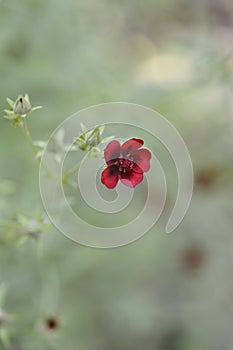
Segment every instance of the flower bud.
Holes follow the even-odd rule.
[[[19,95],[13,107],[13,110],[15,114],[20,115],[24,115],[30,112],[31,112],[31,105],[29,100],[28,95],[24,95],[26,96],[24,97],[21,95]]]

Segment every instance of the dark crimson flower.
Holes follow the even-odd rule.
[[[195,182],[197,186],[204,188],[202,189],[207,189],[213,186],[217,183],[217,181],[221,174],[221,170],[219,169],[211,168],[209,169],[203,170],[197,173],[195,177]]]
[[[59,328],[59,324],[57,319],[53,317],[49,317],[51,318],[47,318],[45,321],[45,326],[47,330],[52,331],[57,330]]]
[[[202,247],[198,245],[192,245],[194,246],[187,247],[182,256],[182,261],[184,265],[188,271],[193,271],[198,269],[201,268],[205,259],[205,253]]]
[[[121,145],[117,140],[111,141],[107,146],[104,151],[104,155],[107,167],[102,173],[101,182],[107,187],[111,189],[115,188],[119,180],[124,184],[129,187],[134,187],[138,184],[143,180],[143,173],[149,171],[150,167],[151,152],[146,149],[140,149],[144,143],[141,139],[132,138]]]

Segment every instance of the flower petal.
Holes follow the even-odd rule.
[[[110,161],[118,158],[120,154],[120,143],[116,140],[112,140],[114,141],[109,142],[104,151],[104,155],[106,163],[108,163]]]
[[[142,169],[142,172],[147,172],[150,168],[151,153],[149,150],[145,149],[141,149],[135,152],[134,153],[133,158],[135,165],[134,163],[134,168],[133,168],[135,172],[139,172],[141,171],[138,171],[138,167]]]
[[[142,168],[135,163],[134,162],[132,169],[134,172],[139,173],[143,173],[144,172]]]
[[[108,167],[104,170],[103,171],[101,177],[101,181],[107,188],[111,189],[115,188],[118,182],[119,177],[118,174],[118,170],[115,166],[112,166]]]
[[[140,183],[143,179],[143,174],[141,173],[137,173],[133,171],[132,170],[129,174],[125,174],[121,173],[120,175],[120,179],[123,184],[129,187],[133,188]]]
[[[132,138],[124,143],[121,147],[121,153],[125,155],[130,154],[140,148],[144,143],[144,141],[140,139]]]

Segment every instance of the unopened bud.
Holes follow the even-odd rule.
[[[21,95],[19,95],[13,107],[13,110],[15,114],[20,115],[24,115],[30,112],[31,112],[31,105],[29,100],[28,95],[25,95],[25,97]]]

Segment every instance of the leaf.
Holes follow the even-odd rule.
[[[11,120],[15,118],[11,115],[4,115],[4,118],[8,120]]]
[[[48,224],[44,224],[43,228],[43,232],[49,231],[52,227],[52,224],[50,223],[46,223]]]
[[[44,150],[42,150],[38,151],[35,155],[35,159],[40,160],[42,157],[44,153]]]
[[[37,208],[34,212],[34,218],[35,218],[37,222],[42,223],[43,223],[43,219],[41,211]]]
[[[11,108],[13,108],[15,103],[14,101],[9,98],[6,98],[7,101]]]
[[[106,143],[114,139],[114,136],[111,136],[107,137],[103,139],[102,139],[100,143]]]
[[[41,148],[46,148],[44,147],[48,144],[44,141],[36,141],[35,140],[34,145]]]
[[[10,120],[14,119],[14,117],[15,115],[13,111],[6,109],[4,109],[4,113],[5,111],[6,115],[4,115],[4,118]]]
[[[94,146],[98,144],[99,144],[100,140],[100,136],[99,127],[95,127],[93,131],[93,129],[89,132],[86,134],[86,143],[90,146]]]
[[[8,109],[4,109],[4,113],[5,112],[8,114],[14,114],[14,112],[13,111]]]
[[[69,151],[77,151],[77,147],[74,145],[72,145],[69,149]]]
[[[80,125],[83,133],[86,133],[87,131],[87,127],[81,122],[80,121]]]
[[[27,92],[24,97],[26,101],[30,104],[29,94],[28,96]]]
[[[102,126],[98,126],[98,128],[100,136],[103,134],[105,127],[104,125],[100,125]]]
[[[25,216],[21,214],[18,214],[17,216],[17,220],[19,224],[24,225],[26,225],[28,222],[28,218]]]
[[[78,137],[75,142],[81,150],[84,150],[86,148],[86,144],[84,140],[82,138]]]
[[[94,134],[95,132],[96,131],[92,129],[86,132],[85,133],[84,135],[86,140],[90,139]]]
[[[31,111],[31,112],[44,108],[41,106],[36,106],[32,108]]]

